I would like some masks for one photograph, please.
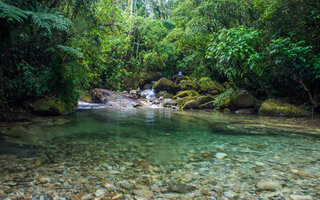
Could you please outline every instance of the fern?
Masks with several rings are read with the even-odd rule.
[[[46,30],[50,35],[52,32],[52,30],[56,30],[63,31],[68,33],[72,24],[71,20],[68,19],[64,17],[61,13],[55,12],[51,12],[50,9],[46,8],[42,8],[39,6],[37,6],[31,10],[26,11],[12,5],[7,4],[1,1],[0,2],[0,18],[6,19],[9,22],[13,22],[13,23],[17,22],[22,23],[26,20],[30,18],[33,23],[34,24],[39,27]]]
[[[60,45],[56,46],[62,51],[65,52],[65,53],[78,58],[83,58],[83,54],[81,53],[79,49],[76,49],[72,47]]]
[[[16,7],[5,3],[1,1],[0,2],[0,19],[5,19],[9,22],[10,22],[16,23],[15,22],[21,23],[26,19],[27,19],[29,14],[27,12]]]

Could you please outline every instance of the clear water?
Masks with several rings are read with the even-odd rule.
[[[71,199],[78,194],[93,194],[99,188],[106,188],[105,184],[111,182],[113,192],[107,192],[106,196],[111,198],[116,195],[123,195],[123,199],[135,198],[136,193],[120,184],[124,181],[132,185],[140,184],[149,187],[153,192],[153,199],[173,199],[177,198],[206,199],[217,199],[230,196],[230,191],[236,193],[240,199],[262,199],[269,195],[276,199],[286,198],[293,194],[308,195],[315,199],[320,197],[319,179],[320,175],[320,126],[317,120],[228,115],[209,112],[185,112],[162,109],[133,109],[121,110],[86,110],[74,113],[70,116],[46,118],[34,118],[29,122],[13,124],[0,123],[0,131],[5,134],[0,141],[0,197],[19,197],[18,191],[22,191],[23,195],[30,197],[45,195],[55,197]],[[282,190],[274,194],[269,191],[257,190],[256,183],[264,179],[278,181],[282,186]],[[182,193],[169,197],[172,193],[168,188],[172,182],[191,185],[197,188],[187,193]],[[35,184],[40,177],[50,177],[46,187]],[[15,180],[21,175],[26,181],[21,184]],[[223,153],[227,156],[221,159],[216,158],[217,153]],[[223,191],[213,189],[222,185]],[[60,188],[67,182],[67,186]]]

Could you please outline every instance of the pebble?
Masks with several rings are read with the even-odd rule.
[[[258,190],[267,190],[274,191],[282,188],[281,184],[279,182],[271,180],[263,180],[259,182],[258,181],[257,186],[256,184]]]
[[[262,162],[257,162],[259,161],[255,162],[255,165],[262,167],[266,166],[266,164]]]
[[[106,195],[106,190],[104,189],[99,189],[95,192],[95,196],[100,198]]]
[[[226,191],[228,192],[224,192],[224,196],[230,199],[233,199],[237,197],[238,195],[238,194],[232,191]]]
[[[134,194],[141,197],[147,198],[151,198],[153,196],[153,192],[149,190],[143,189],[137,189],[133,191],[133,195]]]
[[[225,153],[217,153],[215,156],[216,158],[220,160],[226,157],[228,155]]]
[[[308,195],[308,196],[299,195],[291,194],[290,196],[290,200],[313,200],[313,198],[312,197]]]

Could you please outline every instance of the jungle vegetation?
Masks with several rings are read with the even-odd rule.
[[[165,76],[170,77],[180,71],[194,79],[206,76],[220,82],[229,82],[232,87],[246,89],[261,98],[277,98],[290,97],[314,107],[319,107],[320,93],[320,1],[310,0],[0,0],[0,50],[1,54],[0,71],[0,102],[2,111],[47,96],[53,96],[62,100],[70,110],[74,107],[81,90],[89,90],[93,88],[103,88],[119,91],[132,89],[132,82],[144,74],[160,72]]]

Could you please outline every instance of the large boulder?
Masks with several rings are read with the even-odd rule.
[[[185,103],[182,107],[182,110],[199,109],[199,106],[197,102],[195,101],[197,100],[190,100],[186,102]]]
[[[214,100],[215,99],[211,96],[200,96],[196,98],[197,103],[200,105],[205,104],[209,102]]]
[[[229,90],[219,95],[215,100],[214,104],[218,109],[222,110],[226,108],[228,108],[232,111],[238,110],[244,108],[251,108],[255,107],[255,103],[256,103],[255,97],[245,90],[239,90],[237,91]]]
[[[216,93],[220,93],[224,91],[225,91],[225,89],[223,85],[215,81],[212,81],[211,78],[207,77],[202,77],[199,81],[199,86],[201,91],[205,92],[209,92],[212,93],[212,92]]]
[[[201,110],[202,109],[214,109],[214,103],[213,105],[214,101],[210,101],[208,102],[203,104],[199,106]]]
[[[55,98],[46,98],[40,99],[36,101],[33,103],[31,108],[32,113],[40,115],[65,115],[69,113],[69,112],[66,107],[66,104],[62,101],[60,99],[53,97]]]
[[[144,77],[141,78],[139,82],[139,86],[140,88],[149,89],[151,89],[152,85],[153,80],[154,81],[158,81],[162,76],[163,75],[159,72],[155,72],[153,73],[149,73]],[[151,85],[151,87],[149,88],[149,85]]]
[[[199,90],[199,86],[198,85],[195,81],[189,80],[181,80],[179,83],[179,85],[182,91],[183,90]]]
[[[288,103],[277,102],[273,100],[266,100],[268,101],[264,101],[260,107],[259,112],[259,114],[268,115],[278,116],[282,116],[299,117],[308,116],[309,114],[308,112],[298,107]]]
[[[181,98],[186,97],[195,97],[199,96],[199,93],[197,91],[193,90],[189,90],[187,91],[182,91],[178,93],[178,94],[173,97],[173,99]]]
[[[173,98],[174,95],[166,91],[161,91],[156,94],[156,98],[161,98],[159,97],[168,98]]]
[[[179,82],[183,80],[188,80],[189,78],[189,77],[182,75],[173,75],[172,77],[172,81],[176,83],[177,84],[181,83]]]
[[[170,93],[175,94],[180,90],[180,88],[177,84],[170,80],[166,78],[161,78],[160,80],[153,85],[153,88],[157,93],[161,91],[166,91]]]

